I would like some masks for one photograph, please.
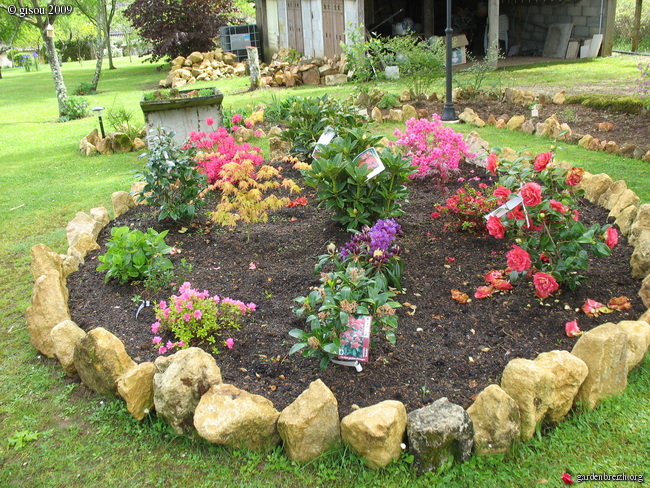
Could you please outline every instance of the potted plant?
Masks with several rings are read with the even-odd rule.
[[[154,130],[160,127],[165,127],[174,131],[177,142],[183,142],[188,138],[191,131],[209,131],[210,127],[206,123],[206,119],[212,119],[214,126],[223,126],[222,107],[223,94],[214,87],[197,90],[161,90],[145,93],[140,101],[140,105],[145,117],[147,131]]]

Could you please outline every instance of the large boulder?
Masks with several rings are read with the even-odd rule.
[[[413,118],[417,119],[418,118],[418,114],[416,109],[413,105],[407,104],[406,104],[402,106],[402,120],[405,121],[409,120]]]
[[[276,136],[272,136],[274,137],[269,137],[270,159],[273,160],[280,159],[285,156],[288,155],[291,149],[292,145],[291,141],[286,141]]]
[[[414,411],[408,414],[407,433],[411,452],[414,456],[414,467],[419,474],[430,471],[436,471],[450,461],[457,462],[464,462],[470,459],[473,443],[474,434],[471,418],[461,406],[453,404],[443,397],[427,406]]]
[[[300,462],[309,462],[330,449],[339,445],[341,441],[340,426],[337,401],[330,389],[319,379],[310,384],[309,388],[299,395],[293,403],[283,410],[279,417],[277,427],[284,444],[285,451],[290,459]]]
[[[622,210],[620,214],[616,218],[615,223],[618,227],[622,235],[627,236],[630,234],[632,226],[634,223],[638,212],[638,208],[635,204]]]
[[[650,230],[650,204],[643,204],[638,207],[634,222],[631,224],[630,228],[628,241],[631,245],[635,246],[639,235],[644,231]]]
[[[546,414],[545,419],[552,423],[558,423],[562,421],[571,408],[578,391],[588,373],[587,365],[580,359],[567,351],[559,351],[555,350],[541,354],[533,361],[552,373],[554,377],[554,382],[548,410]]]
[[[627,387],[628,361],[628,343],[626,331],[612,323],[605,323],[587,332],[580,337],[573,348],[571,353],[584,361],[588,367],[588,375],[580,388],[575,401],[583,403],[588,409],[593,409],[600,400],[621,393]]]
[[[125,400],[127,409],[136,420],[143,420],[154,406],[153,393],[153,380],[155,372],[155,365],[151,362],[146,362],[137,365],[126,372],[117,379],[117,390],[120,396]]]
[[[406,430],[407,420],[407,414],[404,406],[400,401],[388,400],[372,406],[356,410],[342,419],[341,424],[341,433],[343,442],[347,445],[372,468],[379,468],[387,465],[391,462],[400,458],[402,450],[401,445]]]
[[[61,273],[52,268],[36,279],[32,292],[32,302],[26,311],[26,324],[33,347],[43,354],[49,357],[54,357],[55,351],[51,336],[51,330],[60,323],[71,318],[68,306],[68,290],[62,282]]]
[[[639,290],[638,294],[642,300],[646,308],[650,309],[650,274],[645,277],[642,283],[641,289]]]
[[[618,199],[611,209],[608,217],[612,218],[616,218],[620,215],[622,211],[628,208],[628,207],[637,205],[640,201],[640,199],[633,190],[627,189],[619,196]],[[650,207],[650,204],[647,205]]]
[[[90,215],[83,212],[78,212],[73,220],[69,222],[66,228],[66,234],[69,246],[73,246],[79,239],[82,234],[89,234],[96,240],[101,230],[110,220],[108,217],[108,212],[103,208],[103,212],[97,208],[92,210]]]
[[[225,445],[234,448],[240,448],[244,447],[256,451],[265,451],[273,448],[279,444],[280,440],[276,425],[280,413],[275,409],[271,401],[261,396],[252,394],[228,384],[213,385],[201,398],[194,413],[194,425],[199,435],[212,443]]]
[[[83,264],[88,253],[94,250],[101,249],[95,238],[90,234],[84,232],[77,236],[76,242],[69,247],[67,255],[73,259],[79,264]]]
[[[70,320],[65,320],[54,327],[51,331],[51,338],[54,349],[54,354],[64,370],[67,376],[77,376],[77,371],[74,362],[74,352],[76,344],[87,334],[77,324]]]
[[[487,163],[487,157],[490,151],[490,145],[486,140],[482,139],[476,131],[472,131],[463,137],[468,147],[470,153],[474,156],[467,159],[468,161],[478,166],[485,168]]]
[[[640,279],[644,279],[650,272],[650,230],[643,230],[634,240],[634,250],[631,257],[630,263],[632,270],[631,274],[633,278]]]
[[[627,336],[627,365],[628,373],[642,361],[646,354],[650,345],[650,325],[645,321],[622,321],[617,323],[617,327],[623,330]]]
[[[551,404],[551,399],[554,382],[554,377],[552,373],[534,361],[518,358],[509,362],[502,373],[501,388],[516,401],[520,411],[521,427],[521,439],[525,441],[533,437],[537,425],[545,416]]]
[[[192,433],[194,412],[203,394],[208,391],[211,386],[222,383],[221,372],[213,357],[199,348],[192,347],[178,352],[170,356],[162,356],[157,358],[154,364],[156,369],[154,377],[154,402],[156,410],[178,434]]]
[[[30,249],[30,253],[31,259],[30,268],[34,281],[51,270],[59,274],[62,286],[65,288],[66,283],[65,279],[67,275],[65,274],[63,260],[62,256],[56,253],[43,244],[37,244]]]
[[[127,212],[131,208],[135,206],[136,204],[135,200],[132,195],[125,191],[118,191],[111,194],[111,199],[113,206],[113,210],[114,218],[117,218]]]
[[[101,395],[117,395],[117,381],[120,376],[136,366],[136,364],[127,354],[123,343],[114,335],[105,329],[100,327],[90,331],[76,343],[73,356],[74,365],[83,383],[92,390]]]
[[[585,173],[583,176],[583,180],[574,188],[577,190],[585,190],[585,198],[592,203],[598,203],[602,195],[610,188],[613,183],[612,177],[604,173],[594,175],[590,173]]]
[[[628,189],[625,180],[618,180],[613,183],[601,196],[598,201],[599,205],[604,207],[610,211],[616,204],[618,200],[624,192]]]
[[[498,385],[494,384],[485,388],[477,397],[473,404],[466,411],[472,420],[474,432],[474,451],[479,454],[489,454],[506,453],[514,441],[518,440],[520,436],[520,415],[518,406],[515,400],[511,397]]]

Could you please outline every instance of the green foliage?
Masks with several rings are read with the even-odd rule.
[[[105,254],[99,256],[98,259],[102,264],[97,267],[98,271],[107,271],[105,282],[115,278],[121,284],[137,279],[149,277],[153,271],[159,272],[173,268],[173,263],[162,255],[171,253],[171,248],[166,244],[165,240],[168,230],[159,233],[150,228],[145,233],[137,229],[130,230],[128,226],[111,228],[111,236],[107,241],[107,250]]]
[[[64,113],[62,117],[60,117],[59,121],[64,122],[78,119],[83,118],[89,115],[88,102],[85,98],[78,96],[69,96],[66,102]]]
[[[641,113],[645,107],[644,101],[640,97],[634,96],[622,96],[603,94],[581,94],[577,95],[568,96],[565,102],[567,104],[578,104],[598,110],[605,110],[633,114]]]
[[[135,176],[145,181],[144,191],[138,195],[139,201],[145,201],[149,204],[159,209],[158,219],[170,218],[175,221],[191,220],[201,208],[205,206],[205,202],[201,197],[201,193],[207,186],[207,177],[196,169],[196,163],[192,157],[193,150],[180,147],[173,139],[174,131],[168,132],[162,128],[148,136],[149,153],[142,156],[148,156],[148,160],[143,172]]]
[[[321,97],[298,97],[291,99],[289,107],[286,102],[282,103],[287,109],[286,123],[287,129],[283,131],[280,137],[284,140],[291,141],[293,145],[291,154],[305,159],[309,157],[319,137],[328,126],[339,128],[354,128],[366,126],[367,119],[359,115],[357,107],[348,101],[341,101],[326,94]]]
[[[129,138],[132,141],[141,135],[142,130],[135,125],[135,117],[133,111],[127,109],[123,106],[114,106],[107,109],[106,118],[110,126],[117,132],[125,133]]]
[[[352,79],[357,82],[365,82],[382,77],[383,67],[382,56],[383,44],[380,38],[372,37],[366,41],[364,35],[365,29],[363,25],[356,29],[351,29],[346,32],[347,43],[340,43],[346,58],[346,64],[352,75]]]
[[[316,190],[316,197],[319,203],[335,213],[332,218],[348,229],[358,230],[364,225],[370,225],[378,219],[385,219],[403,214],[401,204],[408,196],[408,189],[405,184],[416,169],[411,164],[410,159],[385,148],[379,154],[386,169],[368,181],[367,176],[370,172],[366,165],[358,166],[352,163],[353,159],[365,149],[375,145],[377,137],[358,130],[346,130],[341,137],[335,138],[314,160],[310,169],[302,170],[306,184]]]
[[[41,433],[27,430],[24,430],[15,432],[12,436],[7,438],[7,445],[15,450],[19,450],[25,447],[28,443],[36,441],[40,437]]]
[[[182,257],[180,264],[177,265],[175,269],[167,267],[163,261],[155,260],[152,264],[148,276],[144,279],[143,284],[146,288],[156,292],[169,287],[175,282],[183,282],[187,279],[194,267],[191,263],[188,263],[186,259]]]
[[[466,55],[471,64],[470,66],[460,71],[454,78],[454,82],[462,91],[462,96],[469,98],[473,98],[477,97],[482,93],[494,93],[500,96],[500,90],[502,83],[503,71],[495,71],[498,59],[502,59],[506,58],[497,49],[489,51],[488,56],[479,61],[470,54]],[[493,78],[491,83],[488,83],[490,73],[495,73],[497,76]]]
[[[340,347],[340,334],[348,328],[348,320],[350,316],[372,315],[372,334],[383,333],[393,345],[396,341],[395,332],[398,326],[398,320],[394,310],[402,305],[391,299],[396,295],[389,290],[384,275],[378,274],[371,278],[366,275],[363,269],[351,265],[346,270],[329,273],[324,273],[321,277],[321,286],[306,296],[302,296],[295,299],[298,304],[293,310],[298,317],[306,319],[311,330],[293,329],[288,333],[299,341],[290,350],[290,354],[301,351],[304,356],[321,358],[320,367],[325,370],[331,358],[337,357]]]
[[[401,105],[398,97],[391,93],[387,92],[382,95],[381,99],[377,102],[376,106],[381,109],[390,109],[395,108]]]
[[[89,82],[81,82],[74,91],[75,95],[83,96],[96,94],[96,90],[93,84]]]

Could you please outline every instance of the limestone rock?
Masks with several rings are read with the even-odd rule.
[[[630,225],[629,240],[629,244],[636,245],[637,238],[643,231],[650,230],[650,204],[644,204],[639,207],[634,222]]]
[[[471,125],[474,125],[478,127],[482,127],[486,125],[486,124],[471,108],[467,107],[458,117],[461,121]]]
[[[73,246],[78,240],[80,235],[86,233],[91,235],[96,240],[101,230],[108,222],[104,223],[103,220],[99,221],[92,216],[83,212],[78,212],[73,220],[70,221],[66,227],[66,234],[69,246]]]
[[[345,74],[329,74],[325,76],[325,85],[327,86],[331,86],[343,84],[347,83],[348,79],[347,75]]]
[[[32,293],[32,302],[26,311],[26,323],[33,347],[48,357],[54,357],[55,351],[51,336],[51,330],[60,323],[71,318],[68,307],[68,290],[62,283],[61,273],[53,269],[36,278]]]
[[[203,60],[204,56],[202,52],[195,51],[190,54],[187,59],[193,64],[197,63],[200,64]]]
[[[622,211],[631,206],[637,205],[640,201],[640,199],[635,192],[629,189],[625,189],[621,194],[611,209],[608,217],[612,218],[616,218],[620,215]]]
[[[627,358],[628,373],[642,361],[650,346],[650,324],[645,321],[622,321],[616,324],[618,328],[622,329],[627,334],[627,349],[628,353]]]
[[[508,147],[503,147],[501,152],[499,156],[502,159],[512,162],[516,159],[517,159],[518,155],[512,148]]]
[[[638,211],[638,207],[635,205],[633,205],[623,209],[614,222],[618,227],[622,235],[627,236],[630,234],[632,225],[635,221]]]
[[[343,442],[351,447],[356,454],[362,457],[369,466],[375,468],[384,467],[392,461],[400,458],[402,450],[401,445],[405,433],[407,422],[407,416],[405,407],[400,401],[388,400],[372,406],[356,410],[342,419],[341,424],[341,433]]]
[[[642,283],[642,286],[638,293],[642,300],[646,308],[650,309],[650,274],[645,277]]]
[[[613,183],[612,177],[604,173],[594,175],[585,173],[581,182],[576,186],[576,190],[585,190],[585,198],[592,203],[598,203],[601,197],[610,187]]]
[[[292,145],[291,141],[286,141],[276,136],[269,137],[270,157],[271,160],[279,159],[285,156],[290,152]]]
[[[411,452],[414,456],[414,466],[418,475],[430,471],[436,471],[450,460],[458,463],[469,460],[473,444],[474,433],[471,418],[461,406],[451,403],[444,397],[437,400],[430,405],[411,412],[408,416],[407,431]]]
[[[62,257],[43,244],[37,244],[30,249],[31,263],[30,268],[34,281],[51,270],[59,273],[61,280],[61,285],[66,293],[65,295],[67,298],[67,289],[65,286],[65,275]]]
[[[556,93],[553,97],[552,101],[553,103],[558,105],[562,105],[565,103],[567,95],[565,90],[561,90],[561,91]]]
[[[607,141],[602,150],[610,154],[619,154],[620,150],[618,144],[614,141]]]
[[[409,104],[406,104],[402,106],[402,120],[405,121],[412,119],[410,118],[416,118],[416,120],[418,116],[417,111],[414,106],[413,106]]]
[[[468,161],[478,166],[485,168],[487,163],[487,157],[490,151],[490,146],[488,142],[480,137],[480,135],[475,131],[473,131],[463,137],[468,147],[470,153],[475,156],[468,158]]]
[[[244,447],[256,451],[264,451],[274,448],[281,440],[276,428],[276,423],[280,414],[273,406],[271,401],[261,396],[252,394],[228,384],[213,385],[201,398],[194,413],[194,425],[199,435],[212,443],[225,445],[236,449]]]
[[[156,359],[155,363],[156,371],[154,377],[154,402],[156,410],[178,434],[188,433],[192,432],[194,411],[204,393],[213,385],[221,384],[222,380],[220,370],[212,356],[199,348],[191,347],[166,357],[161,356]]]
[[[594,139],[591,135],[588,134],[584,136],[578,141],[578,145],[586,149],[588,149],[590,144]]]
[[[412,100],[410,90],[403,90],[402,94],[400,96],[400,102],[408,102]]]
[[[520,418],[519,409],[515,400],[496,384],[492,384],[487,387],[479,394],[474,402],[466,411],[472,420],[474,432],[474,451],[479,454],[489,454],[506,453],[514,441],[520,437]]]
[[[598,124],[598,129],[599,131],[608,132],[612,130],[614,128],[614,124],[610,122],[602,122]]]
[[[155,367],[153,362],[146,362],[137,365],[120,376],[117,381],[117,390],[119,394],[126,402],[127,409],[136,420],[143,420],[149,412],[154,407],[153,394],[153,380],[155,372]]]
[[[84,232],[77,236],[75,243],[68,248],[68,255],[73,257],[79,264],[83,264],[86,256],[89,252],[100,248],[99,244],[91,234]]]
[[[533,361],[517,358],[509,362],[502,373],[501,388],[516,401],[520,411],[521,427],[521,439],[525,441],[531,438],[534,434],[538,423],[543,419],[551,405],[551,399],[554,381],[552,373]]]
[[[515,131],[520,131],[522,126],[525,121],[525,116],[521,115],[516,115],[512,117],[511,117],[509,121],[507,122],[506,126],[508,130]]]
[[[383,116],[381,111],[382,110],[375,106],[372,110],[371,112],[371,116],[372,120],[378,123],[382,123],[383,121]]]
[[[535,133],[535,126],[532,120],[526,120],[522,125],[521,130],[526,133],[531,134]]]
[[[390,109],[389,114],[389,120],[393,122],[402,122],[403,120],[403,114],[401,109]]]
[[[92,390],[101,395],[117,395],[117,390],[116,382],[121,375],[137,365],[127,354],[123,343],[115,336],[105,329],[100,327],[92,330],[77,342],[73,353],[74,365],[83,383]]]
[[[650,324],[650,309],[648,309],[639,319],[639,321],[643,321]]]
[[[503,129],[507,128],[507,123],[502,119],[498,119],[495,125],[496,128],[499,129]]]
[[[70,320],[65,320],[54,327],[51,331],[51,338],[54,350],[54,355],[58,360],[67,376],[77,376],[77,372],[74,363],[74,350],[78,341],[87,335],[77,324]]]
[[[650,230],[643,230],[635,239],[634,245],[635,247],[631,257],[630,263],[632,270],[632,277],[638,279],[644,279],[650,272]]]
[[[644,156],[645,152],[642,148],[638,147],[634,150],[633,156],[631,156],[635,159],[637,159],[642,160]]]
[[[497,120],[494,116],[493,114],[489,114],[486,124],[491,126],[495,126],[497,122]]]
[[[554,114],[545,120],[544,125],[543,123],[543,128],[540,135],[546,138],[556,138],[561,130],[561,127],[556,115]]]
[[[571,353],[583,360],[587,364],[589,372],[576,397],[576,401],[583,403],[588,409],[593,409],[600,400],[615,395],[624,391],[627,385],[628,359],[627,334],[613,323],[605,323],[583,334],[576,343]]]
[[[648,150],[645,154],[642,159],[645,162],[650,162],[650,150]]]
[[[133,141],[133,149],[134,151],[138,151],[143,150],[147,148],[147,146],[146,142],[142,139],[138,137],[135,137]]]
[[[80,140],[79,149],[79,153],[88,157],[96,155],[98,151],[96,146],[88,141],[87,136]]]
[[[621,156],[630,158],[634,158],[634,156],[635,152],[638,147],[637,145],[627,143],[629,144],[624,144],[620,149]]]
[[[127,212],[131,208],[136,205],[136,203],[132,195],[127,192],[123,191],[116,191],[111,196],[111,200],[113,205],[113,209],[114,218],[117,218]]]
[[[578,391],[588,373],[587,365],[580,359],[567,351],[557,351],[557,350],[540,354],[534,361],[537,364],[553,374],[554,378],[554,382],[548,411],[547,412],[545,418],[552,423],[559,423],[571,409]]]
[[[588,150],[596,151],[600,151],[602,150],[601,145],[601,141],[597,138],[593,138],[589,143],[587,147]]]
[[[303,462],[311,461],[330,449],[339,445],[341,441],[340,426],[337,401],[330,389],[319,379],[310,384],[309,388],[297,397],[295,401],[282,411],[278,419],[277,427],[288,457],[294,461]]]
[[[598,200],[598,204],[604,207],[609,210],[613,208],[620,197],[627,188],[627,183],[623,180],[618,180],[611,185],[603,194]]]

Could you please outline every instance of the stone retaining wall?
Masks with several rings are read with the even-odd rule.
[[[580,337],[571,351],[552,351],[541,354],[533,360],[513,359],[504,370],[500,385],[489,385],[466,411],[442,398],[425,407],[409,413],[400,401],[387,401],[355,411],[339,421],[337,400],[323,381],[317,380],[282,412],[277,411],[269,400],[224,383],[215,358],[198,348],[189,348],[151,362],[136,364],[128,355],[121,341],[105,329],[98,328],[86,333],[70,319],[66,278],[82,264],[88,252],[99,247],[97,240],[100,230],[109,223],[109,212],[101,206],[78,214],[66,227],[69,251],[61,256],[40,243],[31,249],[31,270],[35,281],[31,304],[25,315],[32,345],[45,356],[58,359],[67,375],[78,375],[86,386],[101,395],[116,395],[125,400],[127,410],[140,421],[154,408],[178,434],[198,434],[210,442],[235,447],[266,450],[282,443],[288,457],[299,462],[310,461],[325,451],[344,443],[374,468],[382,467],[399,458],[408,442],[417,473],[435,470],[452,459],[458,462],[466,461],[472,452],[483,454],[506,452],[516,439],[531,439],[539,422],[558,423],[577,402],[593,409],[600,400],[622,392],[626,388],[629,371],[641,362],[650,345],[650,309],[637,321],[603,324]],[[644,280],[640,295],[646,307],[650,307],[650,204],[639,205],[639,198],[621,181],[614,182],[608,175],[586,173],[580,186],[589,201],[603,205],[635,248],[631,263],[633,276]],[[123,191],[112,194],[113,214],[117,217],[135,205],[134,197]]]

